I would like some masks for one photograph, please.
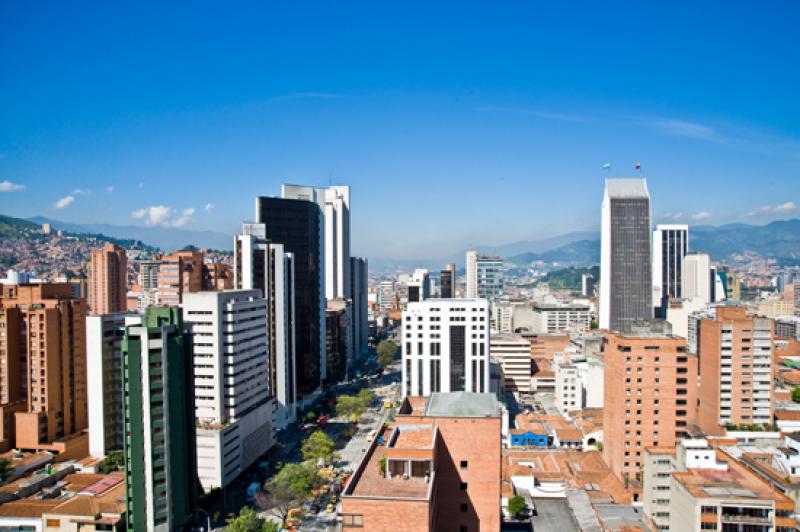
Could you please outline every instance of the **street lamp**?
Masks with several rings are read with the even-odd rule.
[[[206,532],[211,532],[211,522],[209,513],[201,508],[198,507],[197,510],[202,513],[206,515],[207,523],[207,527]]]

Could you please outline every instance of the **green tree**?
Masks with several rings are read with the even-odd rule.
[[[273,514],[280,518],[281,522],[285,525],[289,512],[293,507],[297,506],[310,496],[312,490],[320,484],[320,479],[315,466],[310,463],[291,463],[283,466],[276,475],[264,484],[265,495],[260,503],[263,507],[272,509]]]
[[[122,451],[110,451],[105,457],[98,468],[104,473],[108,473],[120,470],[124,468],[124,455]]]
[[[309,438],[303,443],[301,451],[304,460],[310,460],[316,463],[320,458],[326,463],[330,462],[333,456],[335,448],[335,443],[327,434],[320,430],[317,430],[309,436]]]
[[[243,507],[237,517],[228,520],[225,530],[231,532],[278,532],[278,528],[277,524],[260,517],[256,511],[248,507]]]
[[[517,519],[521,514],[527,510],[527,505],[524,498],[521,496],[514,496],[509,499],[508,504],[508,510],[511,516]]]
[[[792,401],[800,403],[800,387],[794,387],[792,391]]]
[[[363,400],[356,396],[343,395],[337,398],[336,409],[337,415],[348,418],[353,423],[357,423],[366,410]]]
[[[12,470],[11,463],[8,459],[4,458],[0,458],[0,480],[5,480]]]
[[[382,340],[377,347],[377,361],[384,368],[394,362],[398,348],[396,343],[391,340]]]
[[[359,400],[365,409],[369,408],[375,399],[376,395],[373,391],[367,388],[362,388],[357,395],[358,400]]]

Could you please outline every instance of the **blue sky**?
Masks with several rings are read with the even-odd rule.
[[[638,160],[649,183],[656,222],[678,219],[692,223],[762,222],[799,215],[800,185],[800,5],[795,2],[671,2],[658,6],[635,2],[528,2],[367,2],[270,2],[184,6],[136,3],[124,6],[6,1],[0,4],[0,213],[18,216],[42,215],[67,221],[158,225],[234,233],[242,220],[252,218],[254,195],[279,195],[281,182],[352,184],[354,252],[371,256],[440,257],[474,244],[499,244],[598,227],[605,162],[612,162],[612,176],[632,176]]]

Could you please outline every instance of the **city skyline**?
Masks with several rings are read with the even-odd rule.
[[[80,14],[56,7],[40,14],[21,4],[3,7],[0,73],[6,81],[0,89],[0,213],[23,217],[39,215],[70,222],[213,230],[232,235],[252,210],[252,197],[276,192],[281,183],[350,184],[358,208],[353,214],[353,253],[370,257],[412,258],[457,253],[469,247],[548,237],[599,226],[595,215],[605,176],[600,165],[611,161],[611,176],[639,177],[633,165],[640,161],[654,198],[653,223],[757,223],[797,216],[800,196],[792,191],[800,166],[798,51],[791,26],[793,6],[781,17],[770,16],[754,4],[725,9],[723,18],[712,5],[671,11],[632,5],[623,16],[593,5],[568,15],[555,8],[412,6],[317,7],[311,14],[288,7],[265,11],[255,8],[195,17],[163,7],[140,35],[143,12],[108,12],[102,7]],[[415,215],[399,223],[395,213],[413,202]],[[569,200],[563,199],[563,183],[571,182]]]

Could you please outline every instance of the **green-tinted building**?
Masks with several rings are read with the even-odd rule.
[[[197,504],[197,480],[192,345],[189,334],[184,326],[180,309],[176,307],[148,308],[140,325],[128,325],[123,343],[123,361],[125,428],[125,463],[127,507],[127,529],[139,531],[164,531],[181,530],[194,520]]]

